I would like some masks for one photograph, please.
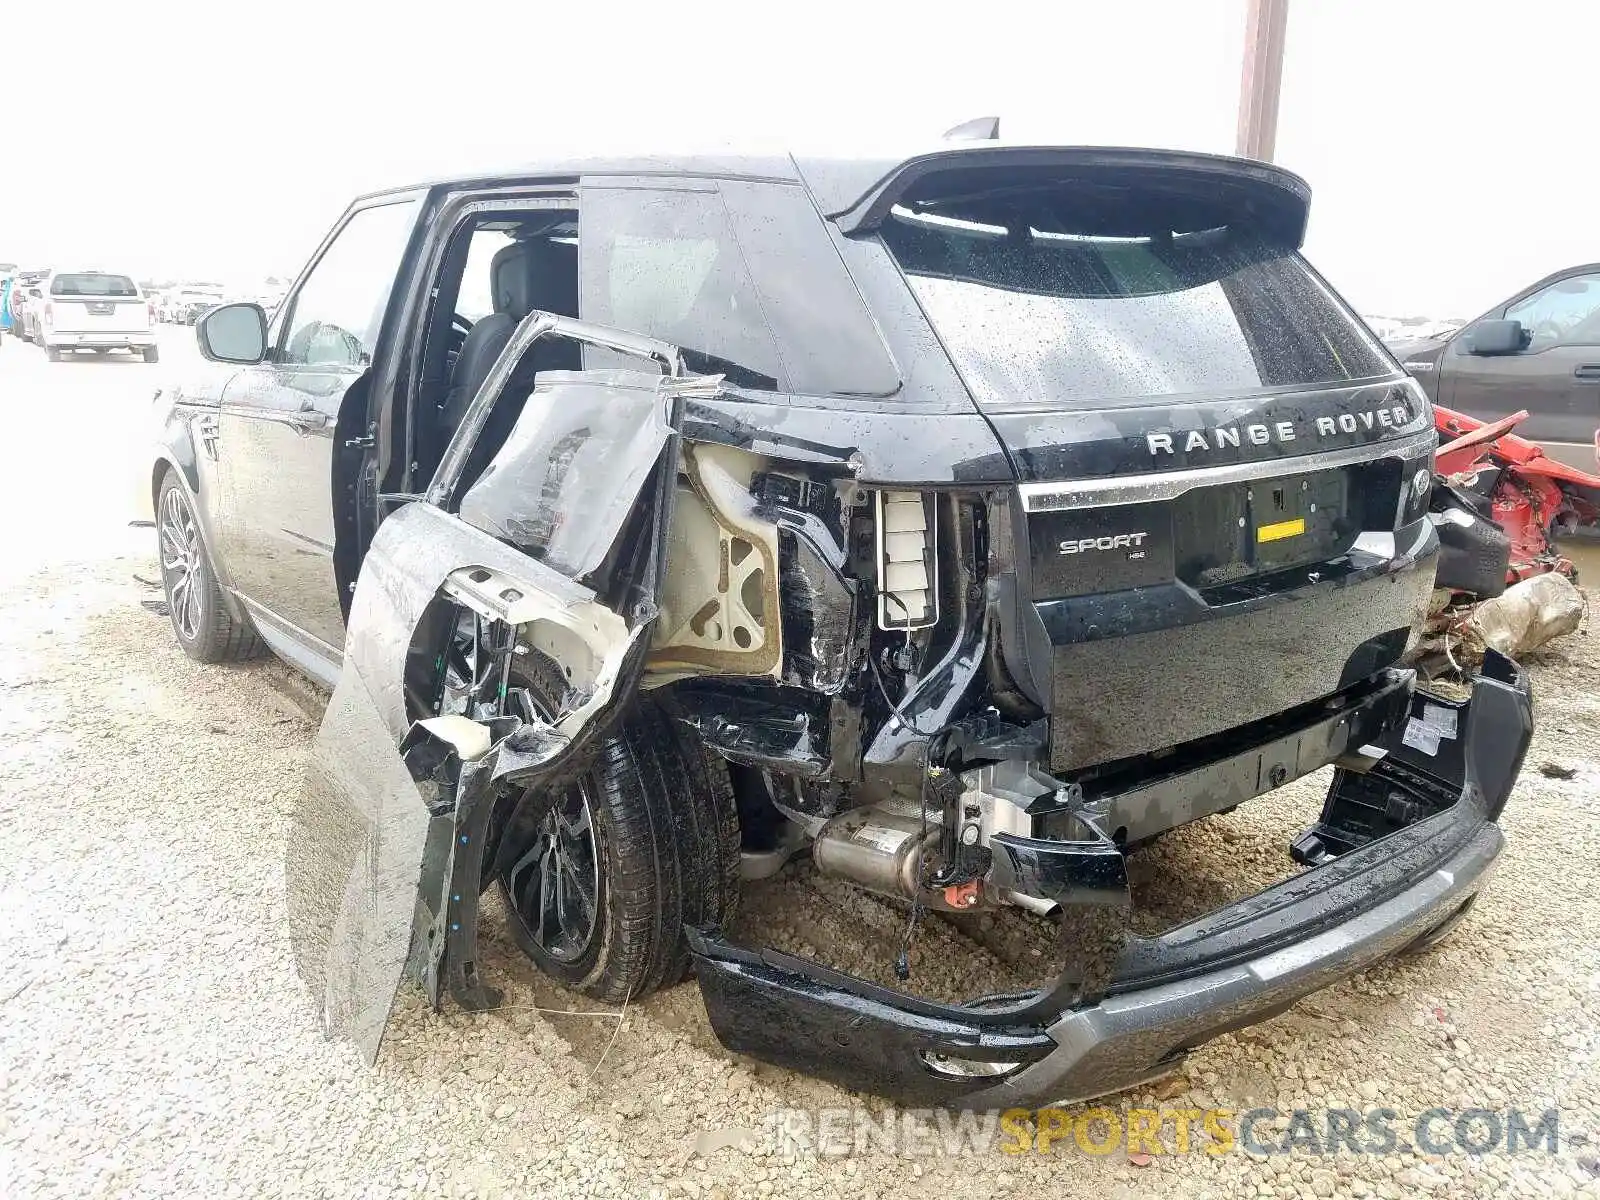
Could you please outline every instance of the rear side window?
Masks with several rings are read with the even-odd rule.
[[[1198,229],[1164,217],[1161,203],[1119,206],[1138,220],[1107,233],[1105,221],[1074,221],[1074,212],[1107,209],[1075,204],[1073,192],[999,191],[957,204],[892,209],[881,236],[979,402],[994,408],[1023,408],[1190,394],[1214,395],[1385,377],[1394,371],[1378,345],[1294,250],[1251,227],[1248,220]]]
[[[51,296],[137,297],[139,293],[134,281],[127,276],[96,273],[69,273],[56,275],[51,285]]]
[[[708,181],[702,190],[585,187],[581,202],[584,226],[581,238],[582,312],[586,319],[653,336],[679,345],[693,371],[725,374],[729,382],[742,387],[810,394],[890,394],[899,386],[898,373],[859,294],[806,193],[798,186]],[[588,366],[616,365],[606,352],[585,349]]]

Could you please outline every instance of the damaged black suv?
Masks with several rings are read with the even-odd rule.
[[[297,956],[327,1026],[374,1055],[402,974],[470,1008],[497,1002],[477,963],[479,894],[498,886],[510,931],[539,967],[569,986],[615,1002],[696,974],[717,1033],[732,1049],[916,1102],[1003,1105],[1088,1098],[1171,1071],[1186,1050],[1388,954],[1435,939],[1474,901],[1503,844],[1497,825],[1532,729],[1524,675],[1495,655],[1463,699],[1425,695],[1402,663],[1432,589],[1437,538],[1427,514],[1435,436],[1427,399],[1299,253],[1310,199],[1302,180],[1260,163],[1180,153],[956,143],[908,159],[696,158],[562,163],[372,195],[350,207],[272,318],[248,303],[213,309],[196,329],[214,371],[166,394],[151,487],[174,631],[188,654],[209,663],[269,648],[333,690],[288,851],[289,914]],[[935,912],[1026,909],[1067,955],[1059,980],[1032,991],[941,1004],[775,950],[734,944],[727,932],[741,885],[804,852],[825,873]],[[1286,848],[1305,869],[1282,884],[1154,937],[1128,927],[1127,849],[1334,763],[1322,818]]]

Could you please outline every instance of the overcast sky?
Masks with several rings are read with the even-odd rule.
[[[293,272],[354,193],[464,167],[512,165],[547,154],[740,146],[834,150],[915,146],[964,118],[998,113],[1007,139],[1232,150],[1244,24],[1244,0],[1082,0],[823,4],[588,1],[582,5],[350,3],[340,0],[194,4],[73,2],[5,5],[0,58],[0,260],[234,279]],[[1367,314],[1471,316],[1541,273],[1600,257],[1589,134],[1596,101],[1593,55],[1600,42],[1600,4],[1592,0],[1525,0],[1513,6],[1458,0],[1292,0],[1277,158],[1313,185],[1309,256]]]

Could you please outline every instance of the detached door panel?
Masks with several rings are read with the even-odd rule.
[[[333,441],[341,406],[350,388],[366,374],[418,209],[419,196],[393,197],[349,212],[286,301],[270,360],[236,375],[223,394],[220,415],[220,469],[223,537],[235,588],[252,606],[315,642],[323,656],[337,658],[344,641],[344,623],[333,565],[335,530],[332,500]]]
[[[347,1038],[373,1063],[407,963],[436,1007],[446,978],[459,1003],[492,1004],[476,983],[477,889],[450,882],[493,877],[484,833],[501,785],[539,795],[628,710],[655,623],[678,465],[681,398],[705,383],[618,372],[543,375],[491,467],[466,493],[461,517],[426,502],[405,504],[380,524],[364,562],[352,602],[347,650],[291,821],[285,875],[291,946],[329,1036]],[[505,676],[487,669],[440,725],[431,696],[443,696],[445,653],[464,626],[473,630],[472,662],[484,646],[532,646],[552,660],[570,687],[566,706],[547,723],[521,706],[487,698]],[[451,791],[419,787],[405,753],[446,728],[479,745],[470,755],[464,749]],[[637,544],[597,592],[581,582],[631,536]],[[442,624],[434,618],[443,600],[452,616]]]

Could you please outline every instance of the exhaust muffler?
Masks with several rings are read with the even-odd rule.
[[[828,820],[816,834],[812,848],[813,861],[821,872],[848,880],[878,894],[920,902],[927,908],[949,912],[965,912],[1007,904],[1023,908],[1039,916],[1050,916],[1060,908],[1052,901],[986,885],[981,879],[963,888],[947,888],[930,882],[941,863],[940,846],[943,823],[937,813],[929,812],[926,818],[912,806],[900,812],[879,804],[851,810]]]

